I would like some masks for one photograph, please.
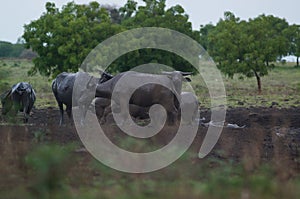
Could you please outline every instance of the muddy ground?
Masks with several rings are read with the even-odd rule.
[[[240,125],[247,125],[242,129],[236,129],[224,128],[220,138],[217,144],[211,153],[202,160],[196,157],[207,129],[206,127],[200,126],[195,140],[189,150],[191,153],[191,164],[195,164],[200,163],[208,158],[214,157],[222,161],[243,162],[247,170],[254,169],[263,163],[270,163],[275,167],[278,176],[283,179],[287,179],[300,176],[300,107],[295,107],[287,109],[267,108],[238,108],[227,110],[226,122],[233,123]],[[66,125],[58,127],[59,113],[56,108],[48,108],[46,109],[34,110],[29,120],[29,123],[25,125],[9,124],[2,118],[0,118],[1,123],[0,128],[0,186],[3,189],[10,189],[16,184],[26,183],[28,177],[26,167],[24,164],[24,158],[29,151],[38,143],[52,143],[67,144],[73,142],[79,143],[77,148],[74,152],[75,156],[82,157],[80,167],[84,167],[84,161],[93,159],[89,153],[85,151],[76,132],[76,130],[70,120],[66,120]],[[168,143],[174,137],[177,127],[167,126],[158,134],[145,143],[154,145],[158,148]],[[104,126],[105,132],[116,143],[122,138],[126,136],[111,122]],[[201,111],[201,117],[205,117],[208,121],[210,116],[210,111]]]

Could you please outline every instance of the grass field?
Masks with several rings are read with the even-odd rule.
[[[267,76],[262,77],[262,93],[258,95],[257,88],[256,78],[250,78],[240,79],[237,74],[233,79],[223,76],[227,97],[228,107],[241,107],[260,106],[269,107],[272,105],[281,108],[285,107],[298,106],[300,105],[300,68],[294,67],[295,63],[286,63],[288,64],[276,66]],[[20,81],[26,81],[31,83],[36,91],[37,97],[36,107],[39,108],[43,107],[56,106],[55,100],[51,90],[51,79],[42,76],[38,74],[34,76],[28,76],[27,72],[32,66],[32,62],[25,60],[14,60],[4,59],[0,61],[0,94],[12,85]],[[210,106],[210,98],[206,87],[203,81],[200,80],[192,83],[202,107],[202,108],[206,108]]]
[[[288,63],[284,65],[280,65],[278,62],[274,69],[270,71],[268,75],[261,78],[262,84],[262,93],[260,94],[258,93],[257,84],[255,77],[251,78],[243,78],[239,75],[236,75],[232,78],[228,78],[223,75],[223,80],[226,90],[226,94],[227,104],[229,108],[240,107],[267,107],[274,106],[280,108],[285,108],[293,106],[300,106],[300,100],[299,98],[300,94],[300,68],[295,67],[295,63]],[[210,107],[210,97],[207,89],[203,81],[197,81],[192,83],[192,84],[197,94],[198,98],[201,103],[202,107]]]
[[[37,96],[37,100],[35,104],[36,109],[37,108],[53,106],[57,106],[56,105],[55,99],[52,93],[51,86],[51,79],[45,77],[38,74],[34,76],[28,76],[27,72],[31,68],[33,63],[29,60],[7,59],[2,59],[0,62],[0,93],[1,93],[8,89],[13,85],[21,81],[28,82],[32,85],[36,92]]]

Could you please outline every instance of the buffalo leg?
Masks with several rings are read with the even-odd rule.
[[[68,116],[70,119],[72,115],[71,112],[71,107],[67,107],[66,110]]]
[[[175,106],[171,106],[166,109],[170,111],[167,111],[168,120],[168,124],[170,125],[174,125],[176,122],[178,114],[178,111],[176,107]]]
[[[62,125],[64,122],[64,117],[63,119],[64,116],[63,103],[58,103],[58,104],[60,111],[60,123],[58,124]]]
[[[24,123],[28,123],[29,115],[30,114],[26,112],[28,111],[24,111]]]
[[[24,119],[24,123],[27,123],[28,121],[29,115],[28,108],[26,107],[23,108]]]
[[[72,116],[72,106],[67,106],[66,109],[67,114],[69,118],[70,120]]]
[[[22,103],[21,107],[23,107],[24,121],[24,123],[27,123],[29,118],[30,109],[29,108],[30,101],[29,96],[22,95],[21,105]]]
[[[98,106],[94,109],[96,110],[96,114],[98,121],[101,121],[102,118],[104,113],[104,108],[100,106]]]
[[[173,112],[169,112],[167,113],[168,117],[168,124],[170,125],[174,125],[176,121],[177,114]]]

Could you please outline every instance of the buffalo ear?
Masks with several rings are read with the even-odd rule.
[[[105,77],[110,79],[114,77],[112,74],[106,72],[104,73]]]
[[[180,71],[180,74],[181,72],[182,76],[186,76],[194,74],[191,72],[184,72]]]
[[[191,79],[188,77],[183,78],[186,80],[184,81],[191,82]]]

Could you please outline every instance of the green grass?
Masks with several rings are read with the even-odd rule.
[[[248,78],[240,79],[240,75],[235,75],[233,79],[226,77],[222,75],[227,95],[226,98],[228,107],[241,107],[260,106],[269,107],[273,104],[279,108],[295,106],[300,106],[300,68],[294,67],[295,63],[289,63],[282,65],[277,65],[273,70],[269,72],[269,75],[262,77],[262,93],[258,95],[256,78]],[[9,59],[2,59],[0,62],[0,93],[4,92],[7,89],[14,84],[20,81],[26,81],[32,84],[37,94],[37,100],[35,104],[36,108],[43,108],[51,106],[57,106],[51,90],[51,80],[38,74],[34,76],[28,76],[27,72],[32,66],[32,62],[27,60]],[[192,86],[196,93],[203,109],[210,107],[210,97],[204,81],[199,78],[193,78]]]
[[[280,108],[295,106],[300,106],[300,68],[295,68],[293,63],[282,66],[277,65],[268,75],[261,78],[262,84],[262,92],[260,95],[258,92],[256,78],[247,78],[241,79],[239,75],[235,75],[232,79],[228,78],[223,75],[223,81],[225,86],[226,92],[226,98],[228,107],[270,107],[272,104],[277,107]],[[196,80],[196,82],[193,82],[193,87],[201,103],[201,107],[206,108],[210,107],[210,97],[207,89],[203,80]]]
[[[38,74],[34,76],[28,76],[27,71],[33,66],[32,62],[28,60],[14,59],[0,59],[0,93],[2,93],[6,90],[10,89],[11,86],[17,83],[22,81],[30,83],[33,87],[36,93],[37,99],[35,105],[36,108],[43,108],[51,106],[56,106],[55,100],[51,90],[51,80],[46,77],[42,76]]]

